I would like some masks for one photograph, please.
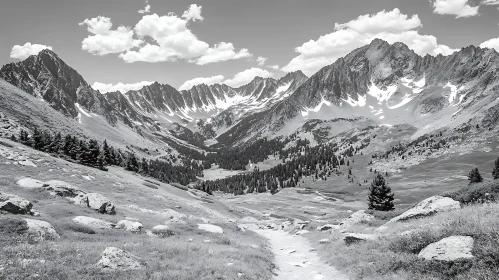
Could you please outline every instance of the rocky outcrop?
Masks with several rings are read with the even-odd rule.
[[[28,234],[32,237],[36,238],[37,239],[50,240],[58,238],[60,238],[59,234],[58,234],[53,226],[49,223],[45,221],[30,219],[23,219],[26,221],[28,228]]]
[[[430,244],[421,251],[418,255],[419,259],[427,260],[450,261],[454,261],[460,259],[468,259],[473,258],[472,252],[474,243],[474,239],[469,236],[451,236],[434,243]]]
[[[103,252],[101,258],[97,264],[97,266],[105,270],[132,270],[144,268],[145,264],[139,258],[128,252],[122,250],[115,247],[107,247]]]
[[[461,207],[459,202],[447,197],[437,196],[433,196],[422,201],[412,208],[398,216],[391,219],[387,224],[402,221],[424,217],[433,215],[439,212],[442,212],[461,209]]]
[[[0,193],[0,210],[3,211],[14,214],[32,214],[32,210],[33,204],[29,201],[14,194]]]
[[[116,227],[117,229],[121,229],[135,233],[139,233],[142,231],[143,227],[142,223],[141,223],[137,221],[121,220],[117,223]]]
[[[111,229],[115,228],[116,225],[110,222],[90,217],[84,216],[78,216],[71,220],[75,223],[97,229]]]

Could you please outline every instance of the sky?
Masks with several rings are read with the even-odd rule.
[[[0,65],[19,61],[46,48],[51,49],[68,64],[79,72],[89,84],[102,92],[137,89],[155,81],[181,89],[188,89],[197,84],[224,83],[233,87],[244,85],[257,76],[279,78],[290,72],[300,70],[309,76],[355,49],[369,43],[376,37],[392,43],[402,41],[420,55],[449,55],[461,48],[470,45],[499,49],[499,0],[250,0],[147,0],[8,0],[0,5]]]

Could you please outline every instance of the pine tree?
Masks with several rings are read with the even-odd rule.
[[[478,183],[483,181],[483,178],[479,172],[478,168],[473,168],[470,172],[468,176],[468,180],[470,181],[470,184],[474,183]]]
[[[493,179],[499,179],[499,157],[495,160],[493,169],[492,173]]]
[[[387,184],[384,177],[379,173],[378,173],[372,183],[369,189],[368,202],[368,208],[373,210],[382,211],[389,211],[394,209],[394,205],[393,201],[394,199],[394,195],[390,188]]]

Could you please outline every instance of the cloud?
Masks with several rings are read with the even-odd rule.
[[[182,84],[179,88],[179,90],[188,90],[197,85],[203,84],[210,85],[221,83],[223,81],[224,77],[223,75],[216,75],[218,76],[206,77],[200,77],[189,80],[188,80]]]
[[[191,4],[187,10],[182,14],[182,18],[186,19],[188,21],[192,20],[194,22],[198,20],[201,21],[205,19],[201,16],[202,6],[199,6],[195,4]]]
[[[265,78],[272,77],[274,74],[271,72],[258,68],[253,68],[255,67],[248,69],[247,69],[243,71],[236,74],[232,79],[228,79],[224,81],[224,84],[236,88],[246,84],[250,82],[256,77],[260,77]]]
[[[275,70],[278,70],[280,68],[279,65],[271,65],[273,66],[269,66],[267,67]]]
[[[495,38],[488,40],[484,42],[481,44],[480,45],[481,48],[489,48],[494,49],[499,52],[499,38]]]
[[[119,91],[122,93],[125,93],[131,90],[139,90],[143,88],[143,87],[154,83],[155,82],[147,81],[142,81],[142,82],[126,84],[120,82],[116,84],[107,84],[96,82],[91,86],[96,90],[98,90],[102,93],[112,92]]]
[[[457,18],[466,17],[479,16],[479,5],[473,7],[468,4],[468,0],[437,0],[433,2],[434,13],[442,15],[455,15]],[[485,2],[498,2],[496,1],[486,0]]]
[[[147,4],[145,8],[143,9],[138,10],[138,13],[143,14],[151,13],[150,12],[151,8],[150,4]]]
[[[321,36],[316,40],[311,40],[294,49],[299,55],[292,59],[282,70],[288,72],[301,70],[307,75],[312,75],[324,66],[334,63],[337,59],[345,56],[353,50],[370,43],[373,39],[378,38],[388,41],[390,43],[403,42],[420,55],[424,55],[428,54],[433,55],[441,54],[446,55],[451,54],[454,50],[445,45],[438,44],[436,37],[429,35],[423,35],[418,32],[422,24],[417,14],[410,17],[401,13],[398,8],[388,12],[384,10],[376,14],[359,16],[358,18],[343,24],[335,24],[335,31],[331,33]]]
[[[92,54],[100,56],[115,53],[120,53],[131,49],[135,47],[139,47],[143,42],[133,38],[133,31],[128,27],[120,26],[115,30],[111,30],[112,26],[111,18],[100,16],[90,19],[86,19],[78,25],[87,25],[87,31],[93,34],[89,36],[82,41],[82,49]]]
[[[82,49],[96,55],[116,54],[127,63],[142,62],[158,62],[184,60],[200,65],[250,57],[253,56],[246,47],[238,50],[229,42],[221,42],[211,46],[197,37],[189,28],[190,23],[204,20],[201,15],[202,7],[193,3],[180,17],[173,13],[162,16],[156,14],[144,15],[133,28],[122,26],[112,31],[112,23],[110,18],[102,16],[85,20],[79,24],[87,27],[87,31],[93,34],[82,40]],[[149,3],[144,10],[138,11],[146,13],[150,11]]]
[[[258,65],[262,66],[264,65],[266,60],[267,60],[267,58],[260,56],[258,56],[257,59]]]
[[[247,50],[249,49],[244,48],[236,52],[234,47],[232,43],[222,42],[218,44],[215,44],[213,48],[208,48],[201,57],[198,58],[192,61],[199,65],[204,65],[210,63],[225,61],[243,58],[251,57],[253,55]]]
[[[13,58],[23,60],[27,58],[32,55],[36,55],[41,51],[45,49],[53,50],[51,46],[49,46],[38,44],[32,44],[28,42],[23,45],[14,45],[11,50],[10,57]]]

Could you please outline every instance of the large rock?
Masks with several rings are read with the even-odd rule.
[[[102,214],[108,214],[112,215],[116,214],[116,210],[114,206],[111,201],[102,195],[97,193],[91,193],[83,194],[81,193],[72,200],[76,203],[80,205],[89,207],[97,211]]]
[[[424,217],[432,215],[437,213],[442,212],[460,209],[461,207],[459,202],[447,197],[437,196],[433,196],[422,201],[412,208],[398,216],[391,219],[387,224],[393,223],[398,221],[402,221]]]
[[[157,225],[151,229],[152,234],[156,236],[163,237],[167,237],[175,234],[174,233],[172,230],[171,231],[167,225]]]
[[[437,242],[431,244],[426,247],[418,254],[418,258],[426,260],[452,261],[460,259],[468,259],[473,258],[472,251],[474,243],[474,239],[469,236],[452,236],[443,239]]]
[[[90,217],[84,216],[76,216],[72,221],[78,224],[84,225],[92,228],[101,229],[111,229],[115,228],[116,225],[110,222]]]
[[[59,235],[51,224],[45,221],[30,219],[23,219],[26,221],[28,228],[28,234],[33,237],[40,239],[50,240],[55,239],[60,237]]]
[[[344,241],[346,245],[350,245],[356,243],[366,241],[373,241],[377,239],[377,236],[375,235],[370,234],[350,233],[346,233],[343,238]]]
[[[33,206],[33,204],[29,201],[14,194],[0,193],[0,210],[8,212],[14,214],[31,214],[31,210]]]
[[[56,196],[64,197],[73,198],[79,195],[80,194],[84,194],[84,192],[83,192],[74,186],[70,184],[63,181],[56,180],[52,180],[52,181],[45,182],[43,188],[48,191],[53,195]]]
[[[198,228],[202,230],[207,231],[213,233],[223,233],[223,229],[220,227],[215,225],[207,224],[198,224]]]
[[[359,210],[351,215],[351,216],[345,219],[339,224],[340,228],[345,228],[345,229],[355,225],[371,221],[375,219],[375,217],[367,213],[366,214],[364,210]]]
[[[180,223],[184,221],[187,217],[185,214],[181,213],[178,212],[172,209],[163,209],[163,212],[162,210],[161,215],[166,217],[167,221],[165,222],[170,223]]]
[[[97,264],[100,268],[107,270],[131,270],[140,269],[145,266],[141,260],[135,256],[128,252],[122,250],[115,247],[109,247],[104,250],[101,258]]]
[[[22,178],[24,179],[20,179],[17,183],[20,187],[27,188],[40,188],[44,186],[44,184],[42,181],[30,178]]]
[[[118,222],[116,226],[117,229],[124,229],[124,230],[136,233],[140,233],[142,231],[143,227],[143,226],[140,222],[134,221],[124,220],[122,220]]]

